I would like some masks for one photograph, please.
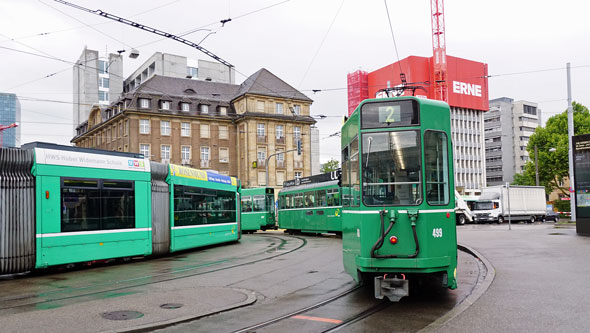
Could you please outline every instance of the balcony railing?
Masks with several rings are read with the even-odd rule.
[[[276,163],[276,167],[279,168],[284,168],[285,166],[284,160],[277,160]]]
[[[203,168],[208,168],[210,165],[210,161],[208,160],[201,160],[200,163],[200,167]]]
[[[266,143],[266,136],[258,135],[257,136],[257,143]]]
[[[303,161],[294,161],[294,168],[297,169],[303,169]]]
[[[182,161],[182,165],[184,166],[188,166],[192,165],[192,160],[190,159],[183,159]]]
[[[258,159],[257,162],[257,167],[265,167],[265,160]]]
[[[276,143],[279,144],[285,144],[285,138],[284,136],[282,137],[277,137],[276,139]]]

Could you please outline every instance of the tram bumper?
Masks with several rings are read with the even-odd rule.
[[[400,279],[395,277],[391,278],[387,278],[386,276],[379,276],[374,278],[374,287],[375,297],[378,299],[382,299],[386,297],[393,302],[397,302],[403,297],[409,295],[409,281],[404,279]]]

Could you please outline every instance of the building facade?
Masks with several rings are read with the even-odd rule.
[[[73,121],[74,131],[81,124],[87,120],[90,114],[91,109],[96,105],[102,105],[107,106],[119,99],[123,89],[123,64],[121,55],[117,54],[109,54],[108,57],[100,57],[98,51],[85,48],[73,68]]]
[[[451,125],[454,154],[455,187],[460,193],[471,195],[479,194],[481,188],[486,187],[486,179],[483,118],[489,108],[487,76],[487,64],[447,55],[448,73],[447,77],[448,93],[448,101],[451,111]],[[400,73],[404,73],[407,83],[420,87],[414,91],[406,91],[403,95],[408,96],[414,94],[418,97],[434,99],[434,91],[429,83],[434,80],[432,72],[433,62],[432,58],[411,56],[397,62],[368,73],[366,81],[353,80],[354,85],[349,78],[349,101],[354,100],[360,102],[363,98],[358,97],[362,95],[366,84],[369,99],[380,95],[381,90],[401,85]],[[349,103],[349,109],[357,106]]]
[[[208,81],[153,75],[108,106],[95,105],[86,122],[78,127],[76,136],[71,141],[77,146],[142,153],[154,161],[180,164],[200,169],[214,170],[222,174],[240,177],[243,187],[258,187],[266,184],[266,157],[277,152],[286,152],[269,159],[269,186],[281,189],[284,180],[311,175],[310,127],[316,122],[309,115],[310,99],[265,69],[261,69],[239,85]],[[302,141],[303,154],[298,155],[292,151],[297,145],[297,139]]]
[[[21,122],[21,109],[19,100],[15,94],[4,93],[0,93],[0,124],[5,126]],[[20,126],[0,131],[1,141],[1,147],[20,147],[21,141]]]
[[[541,112],[536,103],[524,101],[515,101],[511,98],[503,97],[496,99],[490,100],[490,110],[484,117],[486,168],[487,182],[490,186],[503,184],[513,181],[515,173],[522,173],[527,162],[532,158],[527,151],[527,145],[530,137],[537,127],[541,126]]]

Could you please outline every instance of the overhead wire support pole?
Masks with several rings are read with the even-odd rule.
[[[568,113],[568,130],[569,158],[569,181],[570,185],[569,189],[570,199],[570,209],[571,221],[574,222],[576,221],[576,189],[574,175],[573,145],[574,127],[574,120],[572,100],[571,87],[571,67],[569,61],[566,65],[567,75],[567,81]]]
[[[164,31],[141,24],[100,10],[92,10],[66,1],[60,0],[54,0],[54,1],[80,10],[107,18],[121,23],[129,25],[133,27],[159,35],[163,37],[169,38],[177,41],[194,48],[204,53],[219,62],[229,67],[230,68],[234,67],[233,65],[218,56],[206,49],[193,42],[178,36],[168,33]]]
[[[269,187],[269,162],[271,157],[281,154],[286,154],[284,153],[290,152],[297,151],[297,149],[292,149],[288,150],[272,154],[268,156],[265,162],[265,171],[266,175],[265,184],[266,187]]]

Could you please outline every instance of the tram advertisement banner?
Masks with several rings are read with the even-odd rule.
[[[583,135],[575,136],[572,139],[574,149],[573,153],[574,157],[574,181],[573,188],[575,189],[576,201],[577,228],[579,233],[590,233],[590,134]]]
[[[37,164],[83,167],[92,168],[97,168],[115,170],[135,171],[150,172],[150,164],[149,159],[134,158],[101,154],[86,153],[71,151],[39,148],[35,148],[35,160]]]
[[[181,166],[173,164],[170,164],[170,175],[173,176],[181,177],[198,180],[225,184],[235,186],[237,186],[237,178],[233,177],[222,175],[209,171],[202,170]]]
[[[336,171],[317,175],[306,177],[298,178],[291,180],[283,182],[283,187],[289,187],[303,185],[307,184],[318,183],[336,180],[339,180],[341,175],[341,168]]]

